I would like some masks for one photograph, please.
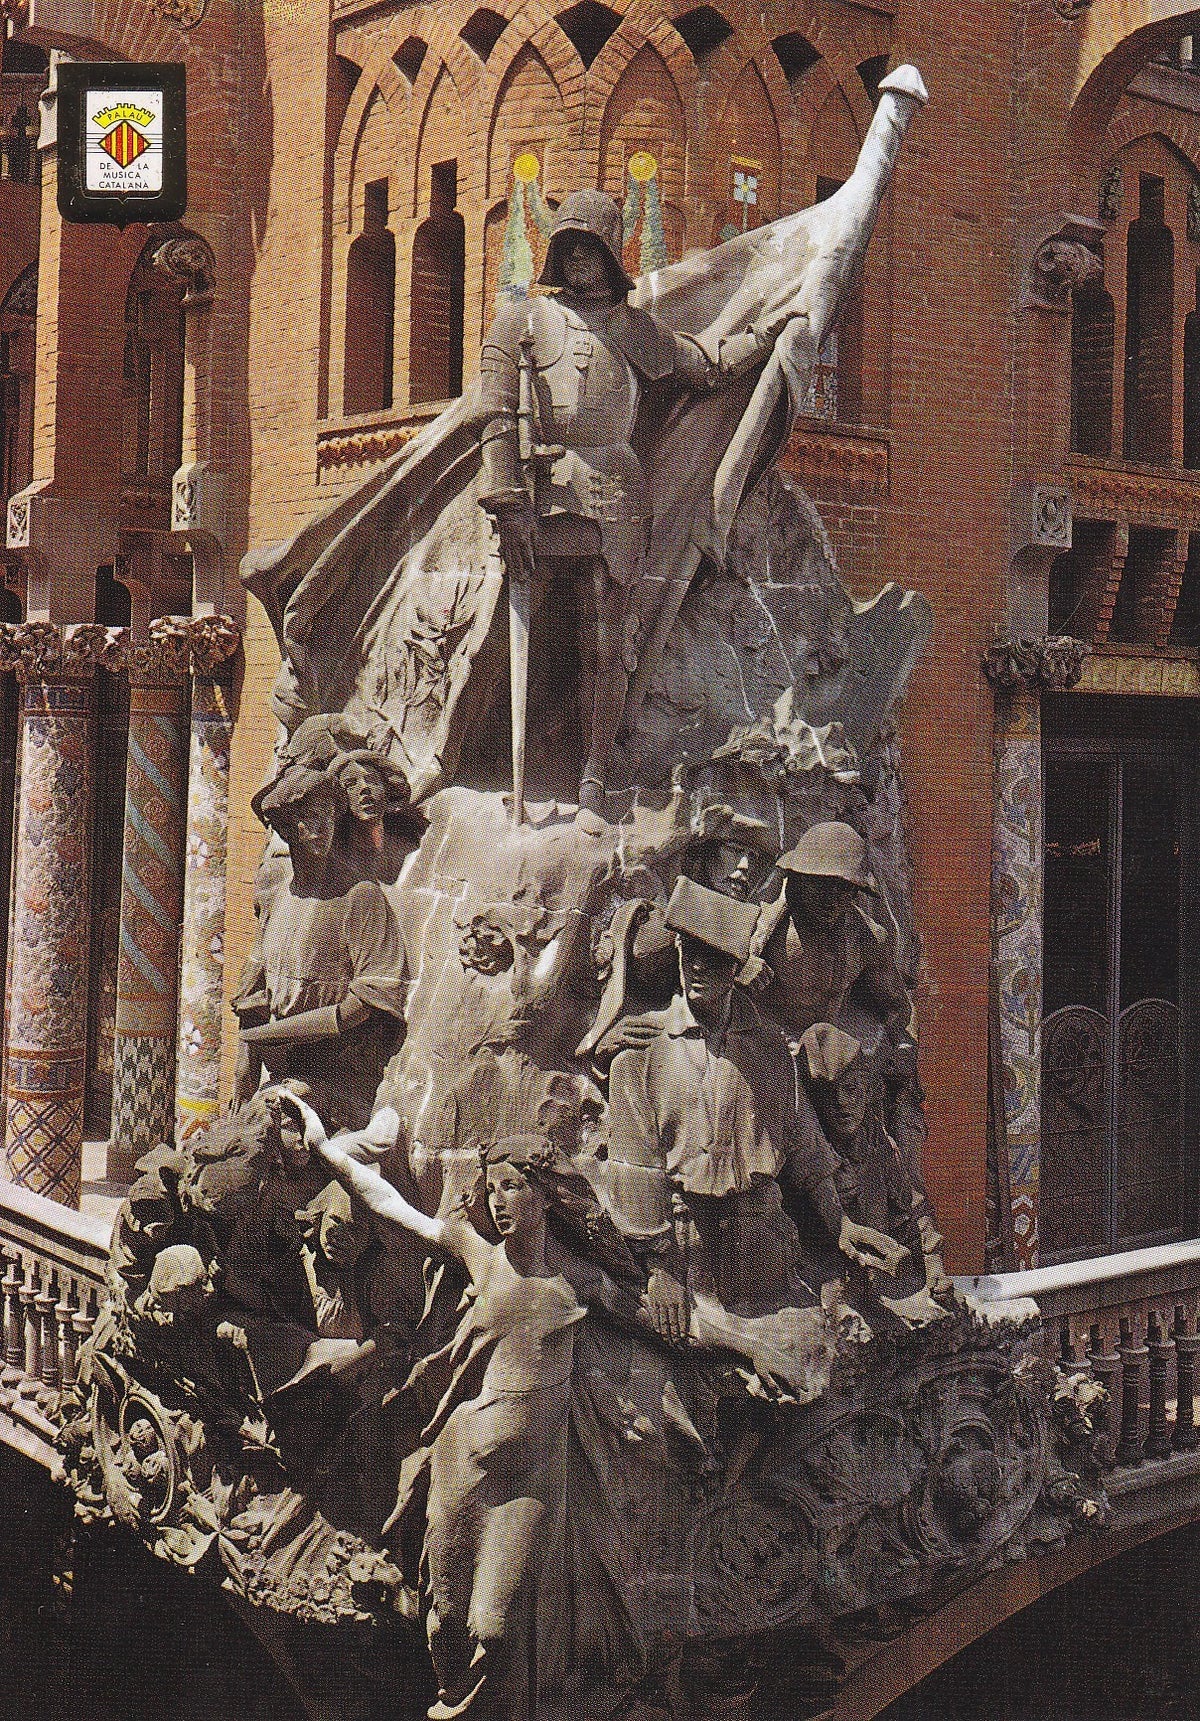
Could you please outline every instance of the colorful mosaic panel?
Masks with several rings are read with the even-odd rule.
[[[131,688],[113,1085],[112,1141],[127,1175],[140,1153],[173,1135],[177,984],[183,891],[183,858],[186,788],[183,686],[142,686],[135,681]]]
[[[1042,978],[1042,836],[1040,720],[1037,694],[1019,691],[998,698],[995,752],[995,817],[993,847],[993,931],[999,1001],[1004,1114],[1011,1194],[1016,1266],[1031,1267],[1038,1263],[1037,1193],[1039,1153]]]
[[[12,928],[12,959],[5,1089],[5,1152],[10,1179],[63,1202],[78,1203],[83,1136],[84,1062],[81,1052],[86,1036],[91,821],[93,797],[93,690],[90,679],[44,682],[31,680],[24,686],[20,801]]]
[[[224,945],[230,745],[233,730],[227,687],[197,676],[193,682],[182,950],[178,1016],[179,1028],[175,1099],[177,1132],[181,1140],[194,1132],[218,1112],[224,972]]]

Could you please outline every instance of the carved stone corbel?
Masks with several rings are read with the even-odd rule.
[[[216,271],[215,258],[211,245],[202,236],[189,232],[166,238],[155,248],[152,260],[153,267],[168,276],[186,283],[182,304],[187,307],[210,302],[215,288]]]
[[[1081,678],[1083,662],[1091,651],[1090,643],[1068,636],[1045,636],[1041,638],[1016,637],[994,641],[982,651],[982,668],[989,681],[998,688],[1009,690],[1020,688],[1039,689],[1049,692],[1065,691],[1075,686]]]
[[[1062,217],[1059,228],[1048,235],[1036,246],[1030,261],[1024,305],[1057,312],[1069,312],[1073,293],[1103,275],[1102,243],[1104,228],[1102,221],[1076,215]]]
[[[160,20],[174,25],[181,30],[191,30],[202,22],[208,11],[209,0],[150,0],[150,9]]]

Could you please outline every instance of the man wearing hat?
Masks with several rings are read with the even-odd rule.
[[[715,1296],[731,1313],[754,1316],[813,1301],[817,1287],[806,1284],[801,1272],[799,1233],[784,1204],[782,1181],[807,1199],[844,1254],[864,1265],[893,1273],[905,1253],[892,1239],[845,1216],[835,1187],[836,1159],[823,1137],[782,1033],[767,1023],[733,982],[749,951],[757,916],[755,908],[682,877],[678,880],[667,907],[666,924],[676,935],[683,992],[658,1017],[659,1031],[648,1044],[621,1052],[611,1066],[606,1181],[613,1216],[652,1264],[646,1301],[657,1330],[666,1338],[680,1338],[687,1330],[687,1291]]]
[[[499,312],[482,346],[484,506],[495,520],[505,571],[512,582],[527,582],[543,560],[585,563],[592,587],[593,624],[580,630],[581,715],[590,746],[580,788],[580,805],[602,816],[606,775],[634,662],[631,601],[646,551],[651,511],[649,481],[633,445],[646,387],[673,384],[710,392],[764,360],[782,324],[733,332],[711,354],[697,340],[671,331],[650,313],[627,302],[634,284],[622,264],[623,218],[617,200],[599,190],[582,190],[566,196],[557,213],[540,282],[554,294],[507,305]]]
[[[754,952],[770,970],[762,997],[764,1008],[780,1023],[790,1040],[796,1040],[816,1021],[836,1022],[849,997],[881,1021],[908,1010],[908,996],[895,966],[889,934],[866,910],[862,899],[880,894],[868,865],[866,842],[852,826],[838,820],[814,824],[776,864],[785,881],[781,897],[764,909],[754,938]]]

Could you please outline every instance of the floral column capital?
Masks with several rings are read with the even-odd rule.
[[[1084,661],[1091,651],[1089,643],[1068,636],[1044,636],[1039,638],[1015,637],[995,641],[982,652],[982,669],[995,687],[1009,690],[1023,688],[1055,692],[1069,690],[1080,681]]]

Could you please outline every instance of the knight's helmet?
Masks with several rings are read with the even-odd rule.
[[[623,295],[633,290],[634,282],[622,264],[623,234],[623,218],[620,205],[611,195],[599,190],[584,189],[569,194],[558,208],[539,285],[561,288],[566,285],[561,266],[562,242],[565,236],[577,233],[587,233],[600,244],[607,257],[614,290]]]

